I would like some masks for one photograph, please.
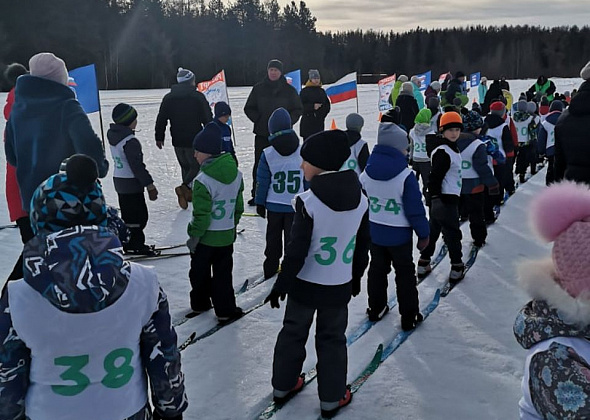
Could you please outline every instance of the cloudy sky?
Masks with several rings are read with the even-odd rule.
[[[590,24],[590,0],[427,0],[411,1],[389,0],[305,0],[317,20],[317,28],[322,31],[333,31],[359,28],[401,32],[419,27],[426,28],[437,28],[483,24],[484,25],[525,25],[558,26],[575,24],[579,26]],[[278,0],[282,7],[287,4],[286,0]]]

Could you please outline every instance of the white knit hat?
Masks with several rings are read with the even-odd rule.
[[[43,78],[68,86],[68,72],[64,61],[52,53],[45,52],[43,53],[39,53],[33,56],[29,61],[30,75]]]
[[[590,60],[581,70],[580,75],[583,80],[590,80]]]

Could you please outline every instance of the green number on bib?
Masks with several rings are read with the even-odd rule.
[[[115,165],[117,169],[119,169],[123,168],[123,165],[121,161],[120,157],[114,157]]]
[[[392,212],[397,215],[398,214],[400,213],[401,209],[401,208],[395,199],[389,199],[386,204],[385,209],[385,211],[389,211]]]
[[[324,237],[320,239],[320,243],[322,243],[321,250],[328,253],[328,257],[324,258],[319,254],[315,254],[314,257],[317,263],[321,265],[331,265],[336,260],[337,254],[336,249],[332,246],[336,243],[337,239],[336,237]]]
[[[288,192],[293,194],[299,192],[301,184],[301,175],[299,170],[296,170],[292,171],[288,171],[287,183],[287,190]]]
[[[521,134],[524,136],[528,135],[528,128],[527,126],[523,126],[522,128],[521,126]]]
[[[275,182],[273,184],[273,189],[275,193],[280,194],[284,192],[285,190],[285,186],[286,176],[285,172],[281,171],[275,173],[273,177]]]
[[[220,220],[223,219],[226,213],[225,206],[224,208],[226,201],[224,200],[217,200],[219,201],[214,201],[214,208],[212,212],[211,217],[216,220]]]
[[[462,169],[466,170],[470,168],[471,168],[472,164],[468,161],[464,160],[462,162]]]
[[[133,375],[134,369],[131,365],[133,354],[133,350],[126,348],[119,348],[111,352],[105,357],[104,364],[104,368],[107,373],[101,382],[106,388],[119,388],[127,384]],[[118,366],[116,362],[119,358],[123,358],[123,360]]]
[[[87,354],[82,356],[66,356],[55,358],[53,363],[57,366],[68,366],[69,368],[59,376],[65,381],[71,381],[75,383],[75,385],[52,385],[51,388],[54,393],[64,396],[74,396],[79,394],[85,390],[90,383],[90,379],[85,375],[80,370],[89,363],[89,357]]]
[[[345,264],[349,264],[352,262],[354,254],[356,235],[354,235],[346,247],[344,251],[342,259]]]
[[[379,203],[379,199],[376,197],[369,197],[371,203],[370,206],[370,210],[374,213],[376,213],[380,211],[381,210],[381,206]]]
[[[232,210],[230,215],[229,218],[232,219],[234,218],[235,208],[235,204],[237,200],[238,199],[230,199],[230,203],[232,206]]]
[[[351,160],[348,160],[347,165],[348,169],[355,170],[357,166],[357,161],[353,159],[349,159]]]

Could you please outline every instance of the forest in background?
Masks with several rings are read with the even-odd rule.
[[[478,26],[428,30],[419,28],[399,34],[393,27],[389,32],[354,30],[323,32],[316,30],[316,19],[304,1],[292,2],[281,8],[276,0],[235,0],[229,3],[221,0],[0,0],[0,71],[11,62],[27,64],[30,57],[38,52],[49,51],[64,59],[69,69],[95,63],[100,89],[133,89],[166,87],[175,82],[176,69],[180,66],[191,69],[198,81],[209,79],[221,69],[225,69],[228,85],[252,85],[264,77],[268,60],[275,57],[283,61],[285,72],[300,68],[304,80],[310,67],[320,69],[324,83],[330,83],[349,72],[376,74],[414,74],[432,70],[434,78],[446,71],[480,72],[489,79],[503,75],[510,79],[535,78],[539,75],[575,77],[590,57],[590,26],[544,28],[533,26]]]

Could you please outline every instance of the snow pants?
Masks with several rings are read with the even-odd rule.
[[[388,276],[391,271],[392,263],[395,271],[395,279],[397,298],[399,305],[399,312],[402,316],[406,315],[410,317],[419,312],[419,307],[418,292],[416,283],[415,266],[413,260],[412,241],[405,244],[397,246],[383,246],[371,244],[370,252],[371,256],[370,265],[368,273],[368,301],[369,307],[378,313],[387,305],[388,295],[387,291],[388,285]]]
[[[190,188],[192,182],[197,175],[200,169],[200,166],[194,157],[194,151],[192,147],[174,147],[175,155],[176,153],[177,160],[180,165],[181,169],[182,183]]]
[[[515,157],[513,156],[511,157],[506,157],[506,161],[505,165],[503,181],[503,187],[511,196],[515,192],[514,171],[514,167]],[[501,190],[501,197],[503,197],[503,190]],[[495,178],[499,180],[498,176]]]
[[[430,228],[430,239],[429,244],[421,253],[421,259],[430,260],[435,251],[437,241],[442,231],[444,241],[448,248],[450,259],[452,264],[462,264],[462,247],[461,243],[462,235],[460,228],[458,209],[457,203],[444,203],[440,198],[432,199],[430,210],[430,216],[429,220]]]
[[[516,160],[516,173],[520,175],[526,174],[527,168],[531,165],[531,175],[534,175],[536,172],[536,155],[535,150],[532,144],[519,144],[518,152]],[[532,165],[534,165],[534,171]]]
[[[487,229],[485,221],[484,208],[484,192],[471,194],[465,194],[461,196],[463,203],[465,212],[469,219],[471,236],[475,244],[482,245],[487,237]]]
[[[284,250],[290,239],[291,228],[293,221],[295,212],[286,213],[267,211],[267,215],[266,246],[264,254],[266,258],[263,264],[264,275],[268,279],[277,273]]]
[[[301,371],[306,355],[305,347],[314,316],[317,310],[315,343],[317,355],[318,389],[319,397],[322,402],[337,402],[343,397],[346,391],[347,369],[347,350],[345,333],[348,321],[348,305],[313,307],[305,305],[288,295],[282,329],[278,336],[274,351],[272,385],[276,390],[285,391],[291,390],[296,384]]]
[[[213,247],[199,243],[196,248],[195,252],[191,254],[191,267],[189,273],[189,277],[192,288],[190,295],[191,308],[196,311],[204,311],[210,309],[213,304],[217,317],[233,316],[236,309],[236,305],[232,280],[233,262],[233,244],[221,247]]]
[[[429,177],[431,169],[431,161],[420,162],[414,161],[412,167],[415,172],[415,174],[418,181],[421,177],[422,185],[422,191],[424,196],[429,180]]]
[[[271,145],[267,137],[259,135],[255,135],[255,149],[254,162],[252,171],[252,175],[253,183],[251,193],[252,198],[256,197],[255,196],[256,182],[257,177],[256,175],[259,162],[264,149]]]
[[[148,211],[145,199],[144,192],[131,194],[118,194],[118,199],[121,212],[121,217],[129,229],[130,233],[130,240],[125,246],[125,248],[134,249],[139,249],[145,245],[145,236],[143,231],[147,225],[148,219]]]
[[[554,163],[555,159],[554,156],[547,156],[547,162],[546,183],[547,186],[555,182],[555,178]]]

